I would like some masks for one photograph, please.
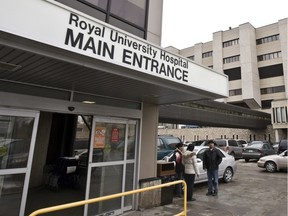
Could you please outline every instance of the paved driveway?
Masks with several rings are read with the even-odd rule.
[[[287,216],[287,172],[268,173],[263,169],[258,168],[255,160],[247,163],[242,159],[237,161],[238,165],[237,172],[232,182],[227,184],[221,182],[219,185],[219,192],[217,197],[208,196],[204,195],[207,191],[207,183],[196,184],[194,193],[196,201],[187,203],[187,215],[190,216]],[[183,206],[183,199],[178,198],[174,198],[172,204],[142,211],[143,212],[137,211],[126,215],[141,216],[154,216],[152,215],[165,216],[174,215],[180,212]]]

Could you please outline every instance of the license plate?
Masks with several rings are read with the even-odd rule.
[[[254,151],[252,150],[247,151],[250,152],[250,153]]]

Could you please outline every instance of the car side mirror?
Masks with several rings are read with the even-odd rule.
[[[199,158],[197,158],[197,163],[199,163],[203,161]]]

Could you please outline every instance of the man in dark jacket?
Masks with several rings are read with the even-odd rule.
[[[213,196],[217,196],[218,192],[218,170],[219,166],[222,161],[222,157],[220,151],[214,147],[215,144],[213,140],[210,140],[208,141],[209,149],[206,150],[203,155],[203,169],[206,170],[207,170],[208,184],[208,193],[206,193],[207,196],[211,195]],[[213,187],[214,185],[214,191],[213,189],[212,185]],[[212,184],[213,182],[213,186]]]

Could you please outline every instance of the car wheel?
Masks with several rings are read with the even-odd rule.
[[[277,167],[275,163],[271,161],[267,161],[269,162],[266,162],[265,167],[266,171],[271,172],[271,173],[276,171]]]
[[[228,166],[224,172],[223,177],[223,181],[226,183],[230,182],[232,180],[233,174],[233,170],[229,167]]]
[[[245,162],[249,162],[249,159],[245,159]]]

